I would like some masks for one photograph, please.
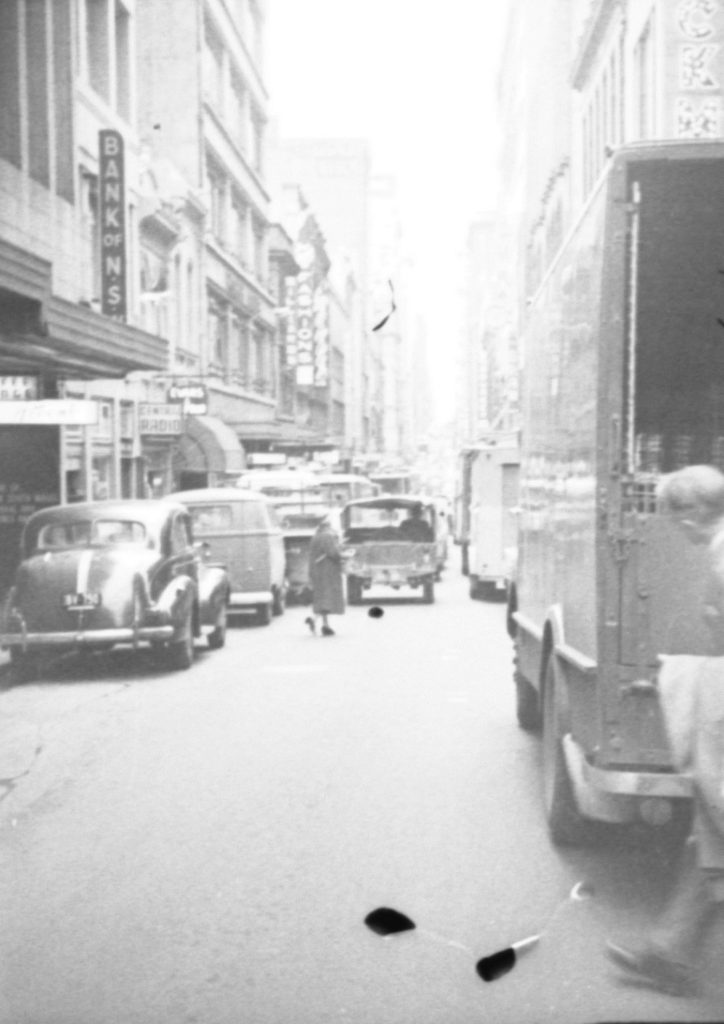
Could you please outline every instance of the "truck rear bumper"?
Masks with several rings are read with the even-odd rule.
[[[639,806],[642,801],[651,799],[674,800],[689,799],[692,795],[692,781],[688,776],[678,773],[674,773],[604,769],[591,765],[580,747],[568,733],[562,741],[569,775],[579,810],[585,816],[597,820],[613,822],[627,822],[637,818]]]

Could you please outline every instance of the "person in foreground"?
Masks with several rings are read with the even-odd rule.
[[[724,501],[724,475],[711,466],[691,466],[663,477],[658,492],[660,510],[695,544],[708,544],[708,576],[703,615],[711,632],[713,657],[685,657],[685,676],[675,685],[688,687],[691,696],[686,721],[670,721],[669,734],[677,727],[682,734],[672,745],[677,768],[688,771],[692,778],[694,808],[692,833],[684,848],[679,877],[669,902],[642,945],[630,948],[613,942],[607,943],[607,955],[639,983],[676,995],[694,994],[698,987],[698,974],[695,966],[713,910],[724,901],[724,695]],[[667,658],[659,678],[665,719],[667,710],[663,693]]]
[[[316,616],[322,617],[321,636],[334,636],[334,631],[329,625],[328,618],[329,614],[344,614],[345,608],[343,580],[344,555],[338,538],[333,528],[329,517],[325,517],[317,528],[310,545],[309,562],[309,574],[313,600],[313,615],[305,620],[312,633],[316,634]]]

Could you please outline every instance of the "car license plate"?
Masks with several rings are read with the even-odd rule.
[[[100,606],[101,602],[101,595],[98,593],[89,593],[85,594],[77,593],[63,595],[63,604],[65,608],[72,610],[91,609]]]

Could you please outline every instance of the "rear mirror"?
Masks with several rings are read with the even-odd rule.
[[[205,559],[209,557],[211,550],[209,542],[205,540],[198,540],[194,542],[194,548],[201,558]]]

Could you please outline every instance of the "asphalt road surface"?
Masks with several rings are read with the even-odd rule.
[[[557,851],[549,842],[541,812],[539,741],[518,730],[514,720],[510,645],[504,631],[504,605],[469,600],[466,582],[452,565],[432,607],[411,601],[385,601],[381,618],[368,615],[374,600],[334,621],[336,637],[314,638],[303,624],[307,609],[293,608],[267,628],[247,624],[231,630],[224,651],[199,651],[191,671],[158,673],[145,652],[117,651],[110,656],[61,659],[36,683],[12,687],[6,674],[0,692],[0,1022],[7,1024],[441,1024],[724,1019],[724,921],[712,933],[705,964],[706,990],[697,999],[680,999],[622,985],[601,952],[605,937],[636,937],[653,917],[672,880],[673,857],[665,845],[645,843],[633,834],[587,850]],[[510,944],[537,934],[541,938],[499,980],[484,982],[475,964]],[[399,910],[415,921],[416,929],[383,938],[364,924],[365,916],[380,906]]]

